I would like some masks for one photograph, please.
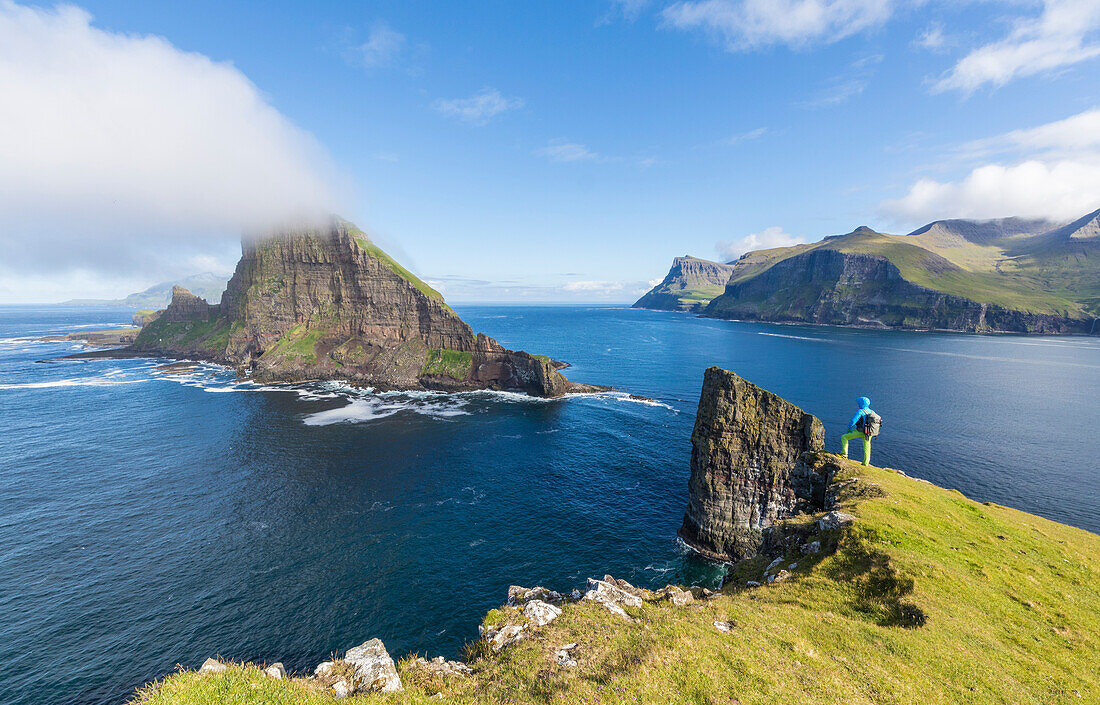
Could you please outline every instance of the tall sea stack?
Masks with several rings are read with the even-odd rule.
[[[219,305],[210,305],[181,288],[174,291],[172,302],[159,319],[142,329],[131,351],[208,360],[230,365],[260,381],[346,380],[385,389],[428,389],[451,390],[484,389],[516,390],[547,397],[597,388],[570,383],[548,358],[508,350],[485,334],[476,334],[443,300],[441,294],[401,266],[350,223],[336,218],[324,226],[290,229],[243,242],[243,255]]]
[[[706,370],[692,441],[691,471],[689,483],[689,503],[679,535],[696,551],[716,560],[737,560],[754,555],[761,545],[763,531],[779,519],[822,508],[831,472],[814,462],[816,453],[824,448],[824,428],[818,419],[783,399],[717,366]]]

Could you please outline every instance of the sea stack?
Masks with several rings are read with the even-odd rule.
[[[754,555],[760,547],[764,531],[778,520],[823,508],[831,471],[814,461],[824,445],[824,429],[819,419],[780,397],[716,366],[706,370],[692,441],[691,471],[689,482],[689,503],[679,536],[699,553],[716,560],[739,560]]]
[[[335,217],[324,226],[287,229],[243,242],[243,255],[219,305],[211,305],[178,287],[165,313],[142,330],[130,352],[208,360],[232,366],[259,381],[294,381],[339,379],[389,390],[435,389],[449,391],[484,389],[515,390],[549,398],[573,391],[592,391],[600,388],[570,383],[549,358],[511,351],[486,335],[476,333],[445,303],[441,294],[393,260],[352,224]]]

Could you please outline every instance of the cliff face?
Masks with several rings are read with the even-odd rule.
[[[723,292],[733,270],[732,266],[688,256],[675,258],[669,272],[663,281],[634,303],[632,307],[661,310],[700,310],[713,298]]]
[[[734,560],[752,556],[761,545],[764,530],[782,518],[823,508],[832,472],[828,464],[817,461],[816,453],[824,448],[824,428],[819,420],[789,402],[746,381],[731,372],[713,366],[706,371],[692,440],[691,472],[689,483],[689,503],[679,535],[698,552],[718,560]]]
[[[490,337],[475,333],[443,301],[442,296],[386,255],[351,224],[336,219],[326,227],[283,232],[243,244],[243,255],[218,307],[210,305],[182,289],[173,290],[173,300],[162,316],[144,329],[134,345],[135,350],[208,359],[240,368],[261,381],[294,381],[316,379],[343,379],[388,389],[515,389],[542,396],[556,396],[584,386],[570,384],[547,359],[507,350]]]
[[[703,312],[708,316],[746,320],[781,321],[919,329],[948,329],[974,332],[993,331],[1052,334],[1087,333],[1092,325],[1088,320],[1014,310],[936,291],[907,281],[887,257],[822,248],[812,250],[783,260],[751,278],[730,283],[723,294],[712,301]],[[930,253],[923,266],[939,275],[951,275],[959,269],[949,262]]]

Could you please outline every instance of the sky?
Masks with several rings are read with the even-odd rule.
[[[134,2],[106,0],[63,5],[0,2],[0,303],[120,297],[158,282],[204,271],[229,274],[240,252],[240,237],[278,223],[335,213],[359,225],[393,256],[456,302],[630,302],[663,277],[673,257],[686,254],[725,261],[752,249],[813,241],[862,226],[903,234],[935,219],[1023,216],[1068,220],[1100,207],[1100,0],[612,0],[532,2],[382,0],[347,2]]]

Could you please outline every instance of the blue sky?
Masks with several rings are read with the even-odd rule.
[[[745,0],[590,2],[80,2],[85,22],[52,22],[53,4],[29,7],[1,0],[0,31],[87,34],[108,54],[103,74],[127,73],[119,65],[144,59],[128,44],[159,36],[165,64],[182,62],[158,80],[155,60],[144,60],[147,77],[117,88],[145,95],[187,83],[192,54],[207,56],[227,81],[252,82],[267,119],[284,120],[255,150],[293,156],[254,169],[296,193],[317,187],[326,201],[453,300],[629,301],[663,275],[676,254],[728,259],[747,248],[814,240],[865,225],[902,233],[934,218],[1026,215],[1070,218],[1100,205],[1100,1],[954,2],[883,0]],[[235,222],[177,216],[203,210],[209,196],[200,188],[162,224],[162,213],[106,213],[85,234],[81,217],[65,222],[66,237],[84,239],[69,261],[51,261],[68,241],[40,235],[43,214],[19,202],[0,202],[14,268],[0,271],[0,300],[60,300],[74,294],[119,295],[185,269],[229,269],[237,254]],[[98,60],[91,48],[71,64],[0,54],[0,83],[47,72],[64,93],[73,72]],[[139,170],[142,186],[169,174],[165,188],[177,193],[171,156],[156,151]],[[254,120],[200,109],[185,122],[241,125]],[[30,199],[65,200],[46,173]],[[88,179],[124,187],[131,175],[99,175],[89,159]],[[55,143],[33,125],[18,144]],[[98,153],[131,151],[123,134]],[[305,187],[290,179],[315,169],[320,176]],[[148,139],[175,140],[170,125]],[[59,117],[53,131],[71,128]]]

